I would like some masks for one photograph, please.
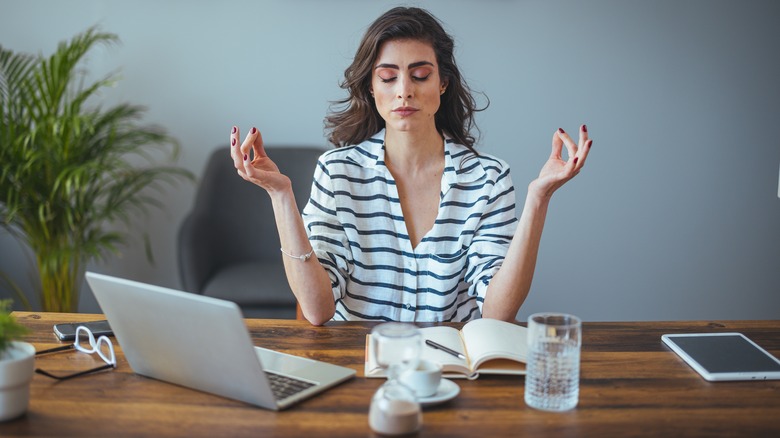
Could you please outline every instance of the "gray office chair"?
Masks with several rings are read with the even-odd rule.
[[[183,290],[237,302],[246,318],[296,318],[296,301],[290,289],[284,272],[278,234],[269,196],[265,191],[238,176],[229,155],[228,146],[222,146],[212,153],[199,185],[193,209],[183,221],[178,234],[178,257],[180,274]],[[325,150],[314,147],[280,147],[265,147],[268,154],[283,173],[290,177],[298,206],[301,212],[309,198],[312,179],[317,160]]]

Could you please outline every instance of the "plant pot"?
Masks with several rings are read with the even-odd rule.
[[[30,343],[16,341],[11,343],[8,349],[0,355],[0,421],[4,421],[18,417],[26,412],[29,404],[30,386],[34,370],[35,349]]]

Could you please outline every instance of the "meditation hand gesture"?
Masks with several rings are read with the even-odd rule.
[[[550,157],[541,170],[538,178],[531,182],[529,186],[529,192],[545,198],[551,197],[554,192],[579,173],[584,165],[593,141],[589,139],[586,125],[581,125],[579,142],[575,143],[564,130],[560,129],[554,133],[552,141],[552,151]],[[562,151],[564,143],[568,153],[568,161],[564,161],[562,157]]]
[[[237,172],[243,179],[261,187],[270,193],[287,189],[291,187],[290,179],[281,173],[275,163],[268,157],[263,146],[262,136],[259,131],[253,127],[242,144],[238,147],[239,131],[234,125],[230,138],[230,152]]]

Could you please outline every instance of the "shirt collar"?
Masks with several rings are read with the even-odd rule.
[[[453,185],[473,183],[486,177],[486,172],[479,157],[466,147],[457,143],[445,133],[444,149],[445,153],[445,166],[442,181],[442,191]],[[350,158],[365,168],[386,169],[384,141],[386,130],[382,129],[378,133],[356,146],[350,154]]]

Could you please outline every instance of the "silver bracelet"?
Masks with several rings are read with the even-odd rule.
[[[303,262],[305,262],[313,255],[314,251],[313,249],[309,252],[305,254],[301,255],[294,255],[287,252],[280,248],[280,251],[285,255],[291,258],[298,259],[302,261]]]

